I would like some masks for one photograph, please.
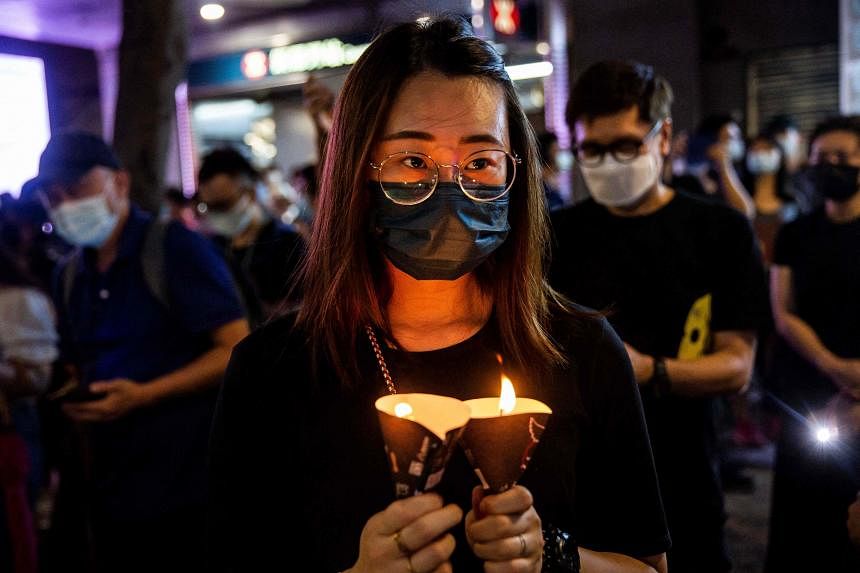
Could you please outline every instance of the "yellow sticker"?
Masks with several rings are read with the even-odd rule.
[[[712,294],[707,294],[695,301],[687,317],[684,329],[684,335],[680,345],[677,357],[683,360],[689,360],[698,358],[704,355],[710,341],[710,327]]]

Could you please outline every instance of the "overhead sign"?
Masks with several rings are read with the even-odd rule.
[[[277,76],[295,73],[307,72],[330,68],[334,68],[351,65],[356,61],[369,44],[354,45],[346,44],[335,38],[328,39],[272,48],[267,52],[260,50],[254,50],[244,53],[242,60],[242,72],[245,78],[253,80],[268,76]]]
[[[335,37],[318,41],[282,46],[266,49],[256,49],[241,53],[226,54],[192,62],[189,67],[188,76],[189,87],[231,85],[248,83],[269,78],[352,65],[370,44],[348,44]]]
[[[346,44],[335,38],[325,40],[316,41],[273,48],[269,51],[269,71],[271,75],[282,75],[291,73],[312,71],[327,68],[334,68],[353,64],[369,44],[356,45]]]

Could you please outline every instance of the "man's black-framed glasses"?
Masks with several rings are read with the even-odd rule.
[[[510,190],[515,178],[517,164],[521,163],[521,159],[504,150],[496,149],[487,149],[474,152],[458,163],[446,164],[437,163],[431,156],[420,152],[410,151],[401,151],[388,155],[378,164],[371,162],[370,166],[377,172],[377,180],[386,197],[395,203],[402,205],[414,205],[422,202],[430,197],[436,188],[439,178],[439,167],[455,168],[454,178],[465,195],[474,201],[483,202],[493,201],[502,197]]]
[[[607,145],[587,141],[575,146],[574,151],[576,159],[582,164],[589,167],[600,165],[608,152],[617,162],[627,164],[633,162],[639,155],[641,150],[660,130],[663,124],[663,120],[658,120],[644,137],[640,139],[627,137],[618,139]]]

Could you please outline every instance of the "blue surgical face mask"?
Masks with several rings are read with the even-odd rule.
[[[373,229],[384,253],[394,266],[418,280],[454,280],[474,270],[504,242],[510,229],[508,222],[509,194],[489,202],[477,202],[466,196],[457,183],[439,183],[430,198],[416,205],[399,205],[387,198],[376,183],[371,184],[374,204],[372,219]]]
[[[63,202],[56,208],[50,209],[49,216],[58,235],[67,242],[75,246],[98,248],[102,246],[114,230],[118,221],[118,214],[113,212],[110,208],[104,192],[98,195],[84,199]]]

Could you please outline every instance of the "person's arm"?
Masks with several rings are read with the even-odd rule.
[[[74,419],[80,421],[106,421],[119,418],[136,409],[152,405],[174,397],[200,391],[218,384],[228,363],[233,347],[248,334],[249,330],[246,319],[235,320],[215,329],[212,333],[213,348],[186,365],[157,379],[142,384],[126,379],[118,379],[93,383],[88,387],[92,392],[105,394],[104,398],[90,402],[67,404],[63,406],[64,412]]]
[[[749,219],[753,219],[756,213],[755,205],[749,193],[738,176],[727,150],[724,145],[715,144],[708,154],[714,162],[720,180],[720,184],[727,204],[740,212]]]
[[[717,170],[726,201],[731,206],[743,214],[749,219],[754,219],[756,212],[755,205],[749,193],[741,181],[731,162],[723,162],[718,165]]]
[[[771,272],[771,300],[776,328],[777,332],[787,341],[790,346],[811,364],[834,381],[840,388],[856,397],[860,397],[860,368],[857,360],[845,360],[832,353],[823,343],[811,326],[797,315],[794,310],[794,298],[791,267],[774,265]]]
[[[663,358],[672,393],[689,397],[714,395],[739,392],[745,388],[750,379],[754,362],[756,339],[755,333],[751,331],[726,331],[714,333],[714,352],[696,359],[684,360],[672,358]],[[627,343],[626,345],[638,384],[643,385],[648,383],[653,379],[655,363],[654,358],[642,354]]]
[[[579,547],[580,573],[667,573],[667,561],[665,553],[649,557],[635,558],[616,553],[598,552]]]
[[[856,501],[849,507],[848,514],[847,526],[849,533],[849,537],[856,547],[860,550],[860,494],[859,492]]]
[[[153,404],[172,397],[195,392],[215,386],[219,383],[229,360],[233,347],[249,334],[249,327],[246,319],[239,319],[228,323],[216,329],[212,334],[213,348],[185,366],[142,386],[145,391],[146,403]],[[105,391],[98,388],[97,384],[93,384],[91,388],[94,392]]]

